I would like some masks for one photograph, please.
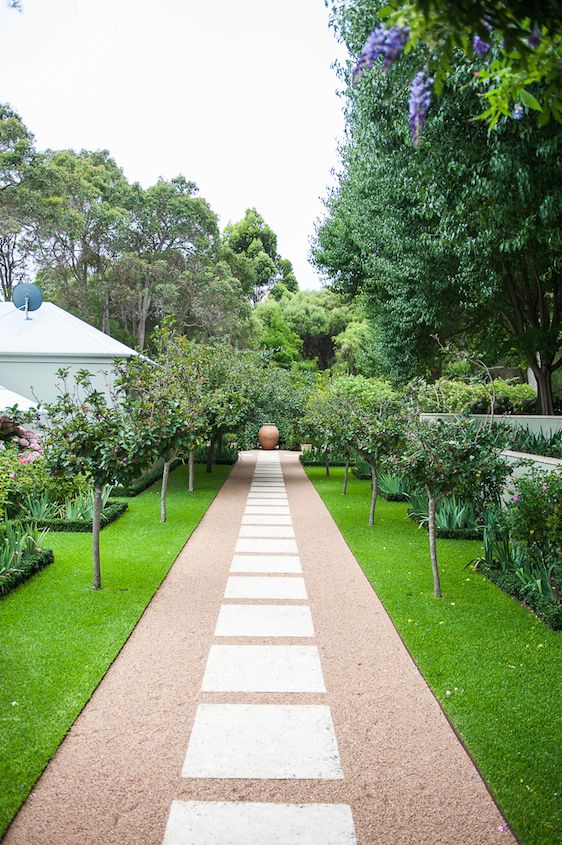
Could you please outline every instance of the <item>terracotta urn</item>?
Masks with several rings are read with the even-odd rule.
[[[259,429],[258,436],[259,442],[263,450],[273,450],[278,445],[280,436],[278,428],[272,424],[265,424]]]

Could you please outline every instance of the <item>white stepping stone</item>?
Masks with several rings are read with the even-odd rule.
[[[281,538],[294,538],[294,532],[292,526],[275,526],[261,525],[257,526],[253,525],[242,525],[239,534],[240,537],[258,537]]]
[[[235,553],[263,553],[296,554],[298,551],[295,539],[275,538],[239,538],[236,543],[235,549]]]
[[[279,497],[275,499],[271,499],[259,497],[249,497],[247,501],[246,507],[254,507],[258,506],[267,507],[288,507],[288,501],[286,497]]]
[[[235,555],[231,563],[230,572],[237,573],[249,572],[256,573],[278,573],[293,574],[302,572],[300,557],[296,556],[270,555]]]
[[[288,804],[272,803],[175,801],[172,804],[162,845],[265,845],[352,845],[357,843],[351,809],[347,804]]]
[[[291,525],[292,523],[291,517],[286,515],[246,515],[242,517],[242,525]]]
[[[301,692],[322,693],[326,692],[317,646],[213,645],[210,651],[202,686],[204,692],[278,692],[297,693]]]
[[[227,599],[307,599],[307,596],[304,579],[299,577],[283,577],[236,576],[228,578],[224,596]]]
[[[248,494],[248,498],[257,498],[262,497],[270,499],[286,499],[287,495],[285,490],[250,490]]]
[[[221,637],[314,637],[314,631],[310,607],[301,605],[264,605],[238,604],[226,605],[222,604],[220,608],[214,636]]]
[[[213,704],[200,704],[197,711],[181,775],[187,778],[299,779],[343,779],[330,708],[326,705]]]
[[[250,514],[281,514],[290,515],[289,506],[281,504],[263,505],[247,504],[243,515]]]

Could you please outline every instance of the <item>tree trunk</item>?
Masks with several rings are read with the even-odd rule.
[[[164,463],[162,479],[161,496],[161,517],[160,519],[161,523],[165,523],[167,515],[166,508],[166,499],[169,476],[171,465],[175,459],[175,455]]]
[[[328,477],[330,476],[330,467],[329,456],[328,452],[324,452],[324,464],[327,478]]]
[[[206,473],[211,473],[213,468],[214,462],[214,453],[216,440],[216,436],[214,434],[211,438],[209,445],[207,461],[206,466]]]
[[[343,495],[346,495],[348,481],[349,467],[349,460],[346,460],[345,465],[344,472],[343,491]]]
[[[193,493],[194,489],[194,482],[195,460],[195,450],[193,449],[189,451],[188,466],[188,491]]]
[[[538,397],[538,409],[541,415],[554,415],[554,409],[552,383],[552,371],[550,366],[546,364],[542,364],[541,366],[535,365],[531,367],[537,383]]]
[[[100,527],[102,507],[102,503],[103,487],[94,487],[94,502],[92,520],[92,538],[93,560],[93,589],[97,590],[101,589],[100,547]]]
[[[436,546],[435,523],[435,517],[436,501],[427,487],[426,490],[428,497],[428,512],[429,516],[428,527],[430,554],[434,585],[434,593],[436,597],[442,598],[440,582],[440,578],[437,559]]]
[[[110,334],[110,309],[109,296],[107,293],[104,297],[103,305],[102,324],[102,331],[107,334]]]
[[[369,525],[374,525],[374,517],[376,505],[378,494],[378,484],[376,466],[375,464],[370,464],[371,474],[372,491],[370,507],[369,521]]]

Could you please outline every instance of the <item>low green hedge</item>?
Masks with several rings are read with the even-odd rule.
[[[135,497],[153,484],[157,480],[162,477],[163,471],[163,464],[158,464],[139,477],[128,485],[124,486],[114,487],[112,491],[113,495],[117,497],[123,497],[128,498]],[[171,467],[171,472],[182,463],[178,460],[173,463]]]
[[[486,566],[484,562],[480,562],[476,570],[506,593],[511,596],[525,606],[531,609],[541,621],[555,631],[562,630],[562,605],[543,596],[532,594],[522,594],[521,589],[522,585],[518,578],[512,573],[506,572]]]
[[[25,558],[20,564],[19,568],[4,574],[0,574],[0,596],[4,596],[13,590],[20,584],[27,580],[34,574],[49,564],[53,562],[54,558],[53,550],[48,549],[38,550]]]
[[[215,450],[213,458],[213,463],[216,465],[233,465],[237,462],[239,453],[237,448],[228,446],[224,446]],[[208,447],[200,447],[195,450],[195,459],[196,463],[206,463],[208,458]]]
[[[92,520],[78,520],[72,521],[61,518],[55,518],[32,523],[40,529],[46,529],[59,532],[92,532]],[[120,502],[109,500],[102,514],[100,527],[102,529],[113,522],[126,511],[129,505],[125,502]]]

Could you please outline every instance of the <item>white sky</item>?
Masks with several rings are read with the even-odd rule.
[[[160,176],[169,178],[180,172],[198,184],[200,191],[220,217],[221,225],[240,219],[247,207],[255,206],[277,233],[279,252],[292,261],[302,289],[320,286],[316,274],[307,261],[309,241],[333,167],[337,165],[336,145],[343,132],[342,99],[337,96],[338,80],[330,65],[342,52],[328,27],[328,15],[323,0],[23,0],[23,15],[11,10],[0,0],[0,98],[17,110],[36,137],[38,148],[108,149],[130,180],[149,186]]]

